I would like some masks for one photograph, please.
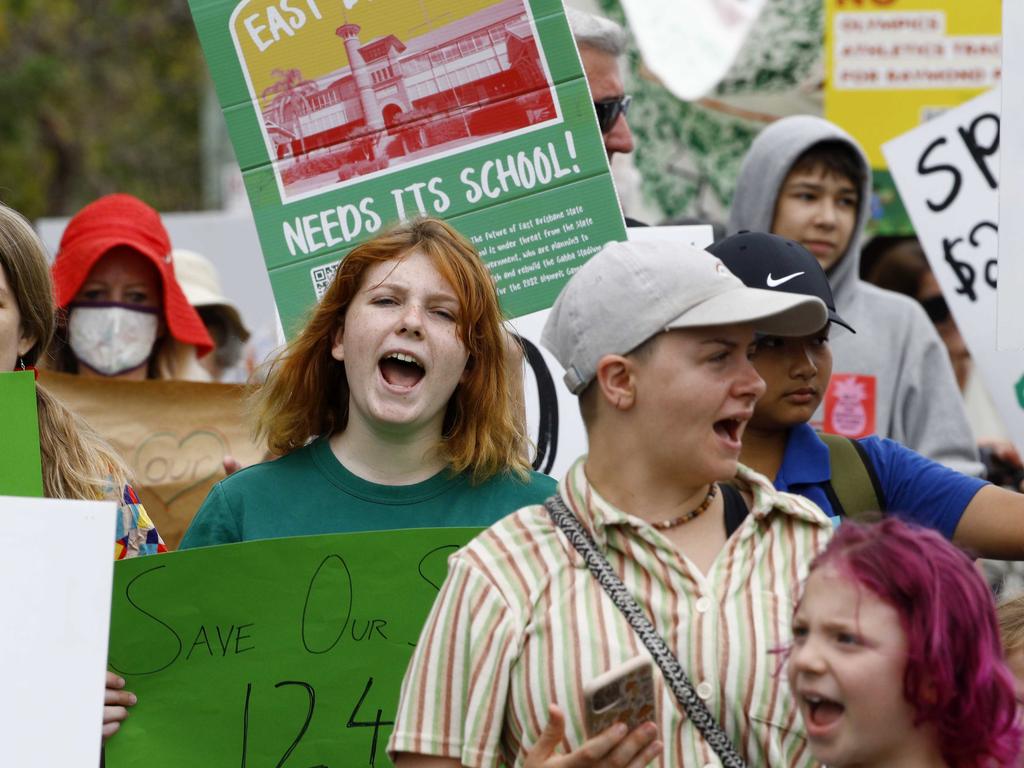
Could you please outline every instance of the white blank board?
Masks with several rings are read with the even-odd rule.
[[[0,765],[24,768],[97,768],[100,757],[102,714],[113,573],[113,558],[117,508],[115,503],[0,497],[0,691]]]

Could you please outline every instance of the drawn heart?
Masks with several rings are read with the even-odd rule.
[[[145,486],[161,499],[168,509],[178,499],[206,483],[223,468],[223,456],[231,452],[225,435],[214,430],[204,429],[194,431],[180,439],[172,432],[156,432],[142,442],[135,451],[133,465],[138,483]],[[167,497],[160,492],[161,487],[171,484],[178,486],[182,483],[190,484]]]

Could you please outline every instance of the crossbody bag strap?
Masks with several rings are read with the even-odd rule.
[[[871,521],[877,512],[885,511],[886,505],[880,481],[875,470],[874,465],[859,441],[839,435],[819,433],[819,437],[829,449],[830,471],[830,484],[841,505],[841,513],[854,520]]]
[[[589,569],[616,606],[620,610],[660,668],[669,687],[691,721],[726,768],[744,768],[744,763],[729,738],[715,720],[702,699],[698,695],[680,663],[609,564],[599,551],[588,533],[576,517],[566,506],[558,493],[546,500],[544,505],[553,521],[563,532],[585,561]]]

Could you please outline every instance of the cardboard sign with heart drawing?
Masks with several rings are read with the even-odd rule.
[[[253,444],[245,416],[244,389],[241,385],[170,381],[149,381],[137,382],[97,379],[44,371],[40,375],[40,384],[82,417],[121,453],[133,473],[132,484],[169,548],[174,550],[213,484],[224,477],[223,457],[230,454],[244,467],[262,460],[264,449]]]

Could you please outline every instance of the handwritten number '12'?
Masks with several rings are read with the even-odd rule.
[[[347,728],[373,727],[373,733],[369,761],[369,765],[374,768],[380,728],[386,725],[394,725],[393,721],[382,721],[382,710],[377,708],[375,720],[368,722],[363,722],[356,719],[359,715],[359,711],[372,687],[373,681],[372,676],[368,681],[346,724]],[[316,700],[315,689],[309,684],[302,681],[282,681],[275,684],[275,688],[286,686],[300,686],[305,689],[308,699],[308,706],[304,722],[288,748],[277,762],[275,768],[282,768],[307,731],[315,710]],[[248,736],[252,683],[247,683],[243,713],[243,733],[241,763],[241,768],[247,768]],[[328,768],[321,764],[312,768]]]
[[[275,684],[275,689],[288,685],[295,685],[303,687],[306,691],[308,698],[308,707],[305,719],[299,731],[288,748],[276,764],[275,768],[282,768],[293,751],[305,734],[312,718],[315,707],[315,692],[312,686],[305,682],[299,681],[282,681]],[[243,722],[243,736],[241,768],[246,768],[249,717],[252,683],[248,683],[246,689]],[[313,768],[328,768],[321,764]]]

